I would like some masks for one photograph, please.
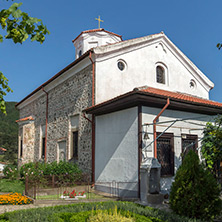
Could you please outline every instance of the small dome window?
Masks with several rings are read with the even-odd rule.
[[[78,54],[79,58],[82,54],[82,50],[79,50]]]
[[[165,84],[165,70],[162,66],[158,65],[156,68],[156,80],[158,83]]]

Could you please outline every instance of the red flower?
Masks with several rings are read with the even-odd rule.
[[[68,191],[64,191],[63,194],[63,196],[69,196],[69,192]]]

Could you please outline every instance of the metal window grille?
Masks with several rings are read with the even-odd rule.
[[[73,158],[78,158],[78,131],[74,131],[76,132],[73,132]]]
[[[166,136],[164,133],[164,136],[157,139],[157,158],[159,162],[161,165],[161,176],[173,176],[174,172],[174,158],[173,145],[172,143],[173,141],[171,136]]]
[[[44,158],[45,154],[45,138],[42,138],[42,158]]]
[[[182,159],[184,159],[184,158],[190,150],[192,150],[197,153],[197,144],[198,146],[197,141],[198,137],[194,135],[186,135],[186,138],[182,138]]]
[[[21,140],[20,143],[20,157],[24,156],[23,155],[23,140]]]
[[[164,70],[161,66],[157,66],[156,69],[156,81],[159,83],[165,84],[165,74]]]

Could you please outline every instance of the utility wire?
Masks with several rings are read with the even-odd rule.
[[[174,120],[179,121],[184,121],[188,120],[199,119],[207,117],[208,117],[209,119],[209,115],[204,115],[195,117],[191,118],[193,117],[188,117],[184,118],[171,120],[159,122],[155,124],[157,125],[165,123],[170,123],[176,121]],[[147,126],[151,125],[154,125],[154,123],[146,123],[142,125],[144,126],[149,125]],[[218,115],[216,115],[210,116],[211,118],[212,119],[216,117]],[[191,121],[190,123],[192,123]]]

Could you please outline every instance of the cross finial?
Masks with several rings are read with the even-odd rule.
[[[105,22],[99,18],[101,17],[99,16],[97,16],[99,17],[94,19],[98,20],[98,27],[100,30],[100,22]]]

